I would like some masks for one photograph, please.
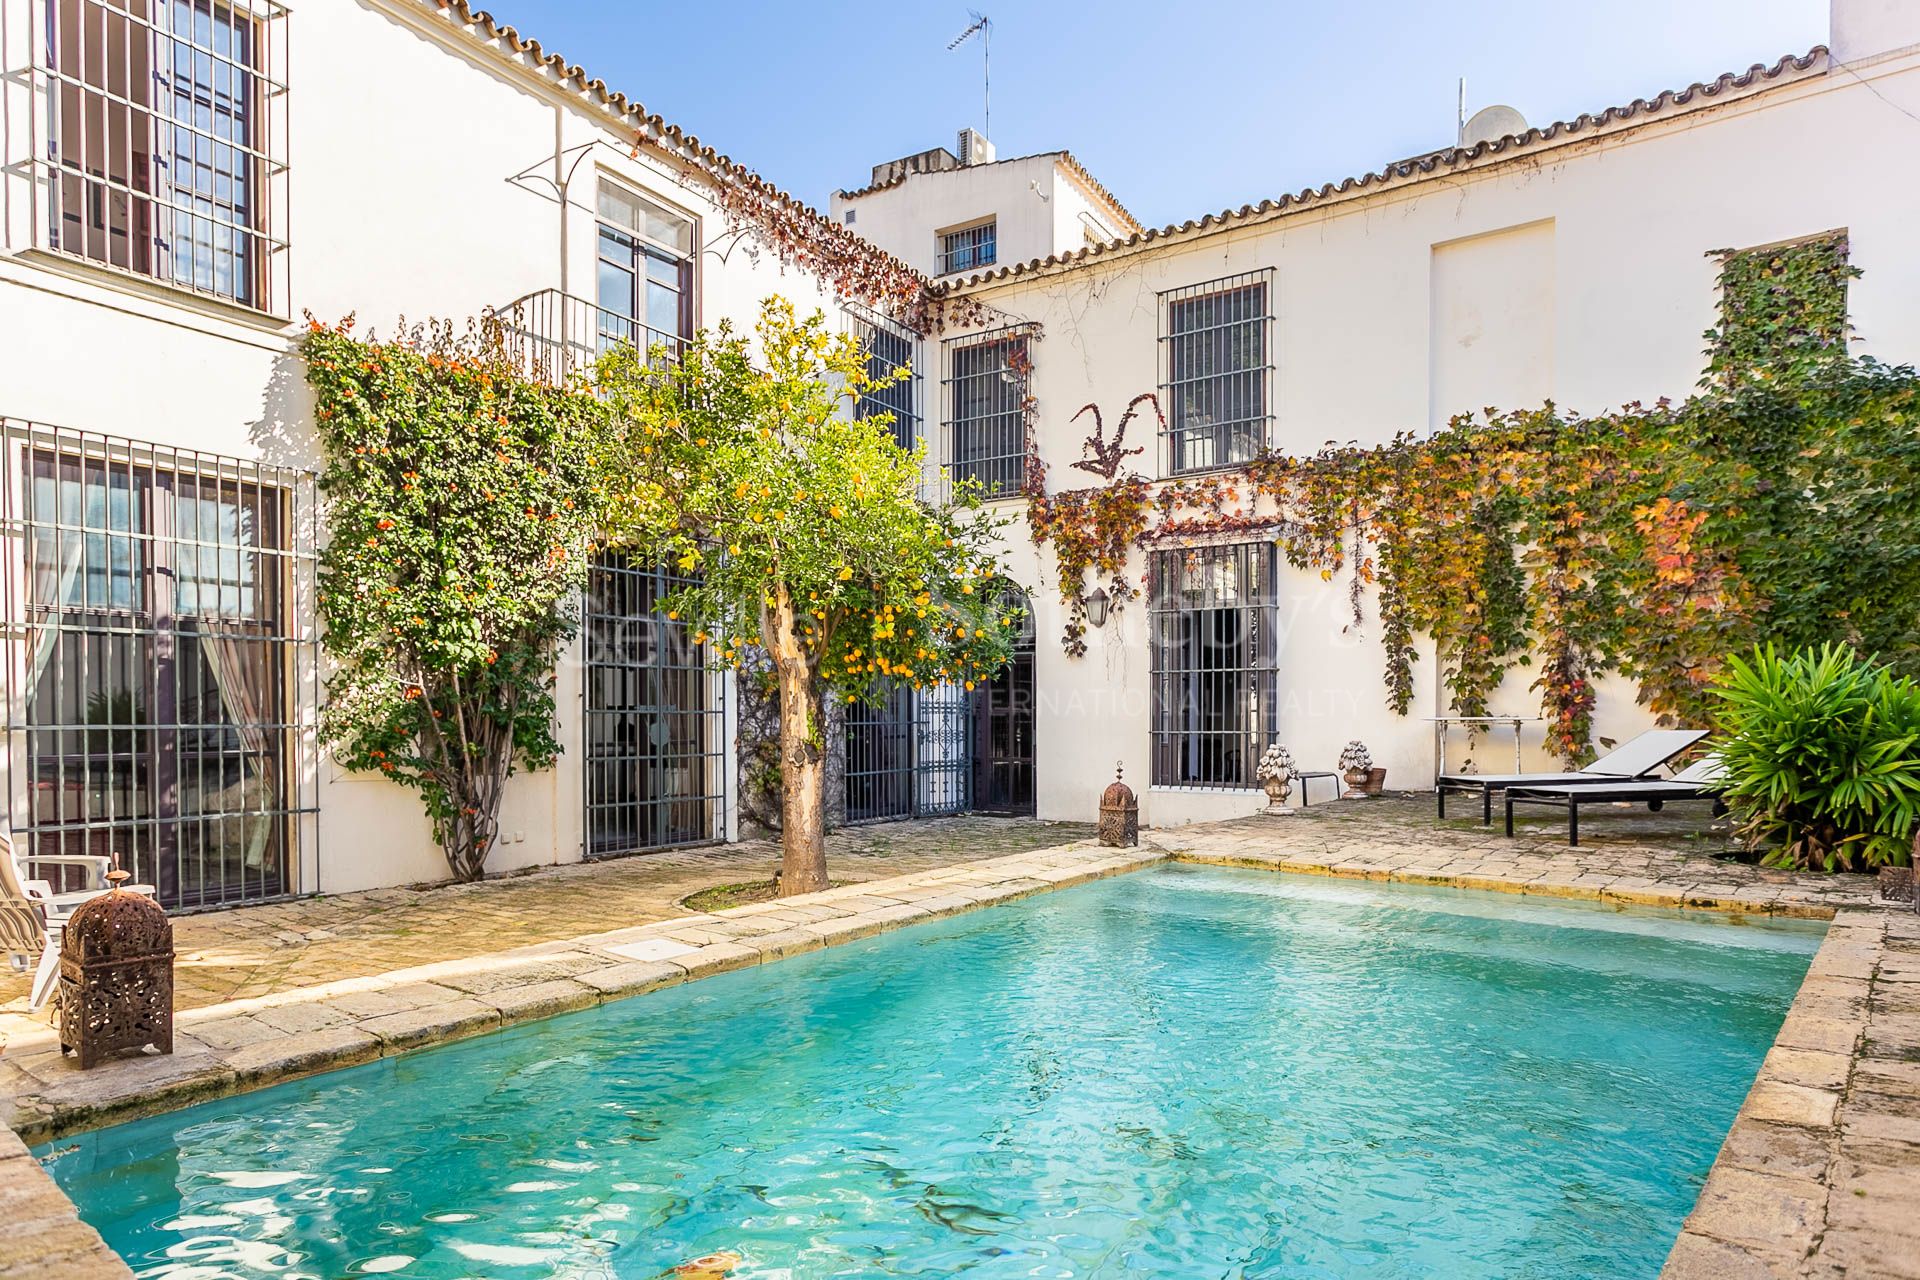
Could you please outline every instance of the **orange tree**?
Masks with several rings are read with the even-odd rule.
[[[418,791],[451,868],[459,880],[479,879],[496,838],[501,794],[516,765],[545,768],[560,750],[553,729],[552,675],[557,646],[573,632],[589,548],[603,522],[606,492],[597,475],[608,421],[604,406],[591,396],[519,378],[491,327],[426,326],[387,343],[355,336],[351,318],[335,326],[312,321],[302,343],[325,460],[321,481],[330,536],[320,559],[320,600],[330,667],[322,732],[347,767],[375,771]]]
[[[757,646],[771,661],[779,693],[783,894],[826,888],[823,725],[826,699],[876,700],[897,686],[977,682],[1005,664],[1019,620],[995,605],[993,544],[999,528],[968,485],[938,505],[919,497],[924,453],[896,444],[889,415],[856,413],[863,397],[887,384],[869,377],[865,352],[856,337],[830,331],[819,312],[802,320],[784,299],[765,301],[752,342],[726,324],[696,337],[676,362],[663,351],[614,350],[598,366],[599,389],[625,436],[616,491],[618,537],[638,554],[673,563],[696,579],[660,604],[737,669]]]

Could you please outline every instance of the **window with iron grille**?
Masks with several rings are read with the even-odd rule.
[[[868,309],[850,306],[847,311],[849,325],[866,347],[866,373],[877,382],[894,376],[899,370],[907,370],[909,376],[862,397],[854,408],[856,418],[867,418],[883,413],[892,414],[891,432],[902,449],[911,449],[920,438],[922,424],[921,399],[922,380],[919,370],[919,339],[911,330]]]
[[[940,234],[940,275],[967,271],[994,264],[996,260],[997,221],[989,221],[978,225]]]
[[[0,492],[9,496],[5,522],[8,634],[8,800],[21,851],[41,858],[110,856],[170,908],[210,907],[278,897],[302,889],[299,850],[313,847],[314,732],[304,718],[317,703],[317,646],[312,633],[312,477],[307,473],[0,419]]]
[[[1275,548],[1267,543],[1199,547],[1157,552],[1150,556],[1149,607],[1153,700],[1152,783],[1159,786],[1253,788],[1258,757],[1277,732],[1278,611]]]
[[[45,156],[47,247],[260,311],[285,306],[284,203],[287,145],[285,9],[271,0],[47,0],[43,60],[34,73],[45,82]]]
[[[711,649],[695,642],[685,625],[657,610],[660,599],[691,583],[685,576],[610,551],[597,555],[590,568],[584,619],[586,751],[585,838],[588,858],[723,840],[725,834],[726,762],[724,678],[711,667]]]
[[[1025,328],[999,330],[945,341],[947,405],[945,464],[953,481],[977,481],[989,497],[1018,490],[1024,471],[1027,442],[1026,402],[1031,364],[1031,331]]]
[[[1268,270],[1222,279],[1160,294],[1161,397],[1167,421],[1163,434],[1165,474],[1178,474],[1234,465],[1252,459],[1267,446],[1270,405],[1272,271]]]

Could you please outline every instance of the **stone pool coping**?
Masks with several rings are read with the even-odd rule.
[[[1902,1232],[1881,1229],[1920,1164],[1901,1153],[1920,1151],[1920,1108],[1874,1149],[1848,1142],[1852,1078],[1920,1086],[1920,1036],[1905,1075],[1874,1076],[1860,1056],[1895,913],[1874,906],[1859,876],[1817,885],[1683,883],[1605,873],[1580,857],[1524,859],[1509,866],[1453,865],[1273,851],[1275,830],[1225,824],[1207,831],[1157,833],[1141,850],[1113,850],[1082,842],[645,925],[187,1011],[178,1017],[176,1055],[129,1059],[83,1074],[63,1061],[52,1039],[9,1046],[0,1067],[0,1183],[0,1277],[126,1277],[130,1271],[85,1223],[25,1145],[482,1033],[1161,863],[1174,861],[1728,913],[1830,919],[1834,921],[1662,1275],[1672,1280],[1710,1276],[1912,1276],[1895,1263]],[[1789,1271],[1862,1219],[1875,1235],[1852,1241],[1839,1269]],[[1891,977],[1920,997],[1920,932],[1914,930],[1912,957],[1891,966]],[[1840,1179],[1863,1203],[1840,1200]],[[1872,1090],[1854,1110],[1872,1113]]]

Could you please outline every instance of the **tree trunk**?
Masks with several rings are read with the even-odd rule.
[[[829,888],[825,857],[825,757],[821,700],[813,662],[798,639],[794,606],[784,589],[779,590],[767,617],[768,640],[779,684],[782,838],[781,897]]]

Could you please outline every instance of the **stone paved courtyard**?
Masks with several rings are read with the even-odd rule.
[[[677,900],[706,887],[766,878],[778,862],[777,846],[764,840],[735,845],[681,850],[561,867],[469,885],[386,889],[176,917],[176,1007],[186,1009],[655,921],[684,913]],[[853,882],[941,868],[955,863],[1068,843],[1092,832],[1088,825],[976,816],[845,828],[829,838],[829,869],[835,880]],[[0,1047],[22,1028],[28,984],[24,977],[0,971]]]

